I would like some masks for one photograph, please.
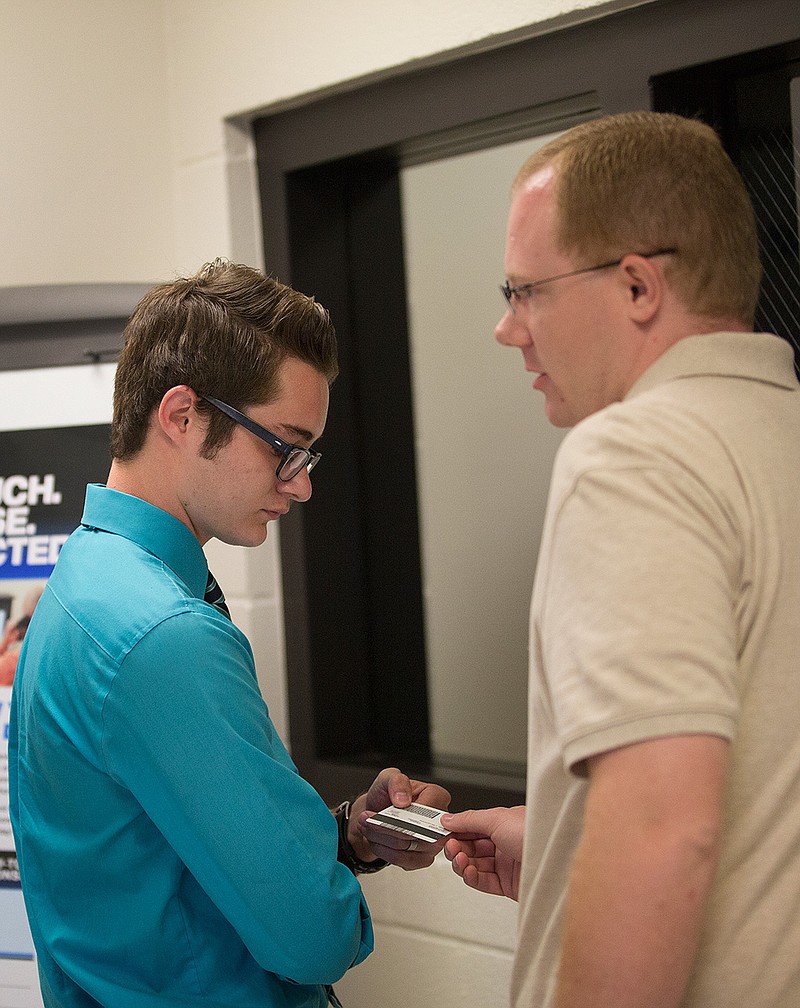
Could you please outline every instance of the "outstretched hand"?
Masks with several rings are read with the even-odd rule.
[[[472,810],[442,816],[442,825],[454,834],[445,843],[445,855],[452,864],[453,871],[461,877],[467,885],[484,893],[505,896],[514,900],[518,900],[524,831],[525,805],[507,808],[502,807],[485,810]]]
[[[392,805],[405,809],[414,802],[441,809],[448,809],[451,798],[449,792],[438,785],[410,779],[397,768],[386,768],[378,774],[367,793],[356,799],[352,806],[348,839],[363,860],[380,858],[406,870],[414,870],[430,866],[435,857],[444,846],[444,840],[433,844],[422,841],[414,841],[404,834],[365,822],[370,815]]]

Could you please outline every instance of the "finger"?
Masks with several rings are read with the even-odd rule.
[[[412,800],[412,784],[409,777],[397,769],[388,780],[388,792],[391,804],[400,808],[404,808],[411,804]]]
[[[457,855],[451,863],[453,871],[462,879],[467,886],[483,893],[500,896],[505,895],[499,877],[491,865],[484,869],[483,863],[478,863],[468,858],[462,852]]]
[[[442,826],[455,833],[482,835],[488,835],[490,831],[485,810],[467,810],[465,811],[445,814],[442,818]]]
[[[500,896],[505,895],[501,886],[498,876],[494,873],[480,872],[474,864],[469,864],[466,868],[462,876],[463,880],[468,886],[481,892],[487,894]]]
[[[463,851],[457,851],[451,859],[451,866],[453,871],[459,876],[463,878],[464,873],[470,862],[468,857]]]
[[[375,810],[379,810],[391,803],[390,794],[390,783],[395,775],[402,775],[399,769],[390,767],[383,770],[377,775],[365,796],[366,802],[366,807]]]
[[[416,849],[381,848],[380,846],[373,846],[373,851],[384,860],[406,871],[411,871],[429,867],[433,862],[438,851],[428,849],[434,845],[419,842]]]
[[[408,841],[408,836],[395,829],[390,828],[375,821],[370,821],[375,813],[368,808],[359,813],[356,822],[358,831],[370,842],[386,843],[390,846],[405,847]]]
[[[445,852],[448,853],[448,847],[454,854],[462,851],[470,858],[481,858],[486,859],[495,857],[497,852],[495,846],[491,840],[483,837],[473,837],[460,835],[448,838],[445,845]]]
[[[491,858],[493,860],[497,853],[497,849],[493,841],[484,837],[478,837],[470,841],[472,856],[476,858],[487,859]]]
[[[379,850],[395,852],[404,852],[408,846],[408,839],[402,834],[378,827],[368,827],[359,829],[373,851],[377,854]]]
[[[446,841],[444,848],[444,852],[447,859],[451,862],[462,852],[462,847],[460,842],[451,838]]]
[[[458,854],[462,853],[468,858],[472,857],[475,852],[475,845],[471,840],[460,837],[457,838],[451,837],[446,840],[444,848],[445,854],[448,859],[452,861]]]
[[[371,811],[380,811],[389,805],[396,804],[400,807],[407,807],[411,802],[411,783],[408,777],[398,769],[389,767],[381,771],[375,779],[365,796],[365,808]]]
[[[497,865],[494,856],[475,856],[472,851],[456,844],[452,844],[445,847],[445,855],[450,862],[454,872],[463,878],[468,868],[474,869],[476,878],[491,877],[497,876]],[[469,876],[472,877],[472,872],[468,872]]]
[[[378,825],[368,823],[366,814],[362,814],[358,821],[358,830],[367,841],[372,849],[377,852],[378,848],[401,852],[406,851],[409,845],[409,838],[407,834]],[[437,849],[437,854],[443,843],[444,839]]]

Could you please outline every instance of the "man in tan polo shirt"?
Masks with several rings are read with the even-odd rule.
[[[528,796],[526,808],[462,812],[444,820],[458,834],[445,848],[455,870],[470,886],[519,899],[519,939],[511,988],[514,1008],[788,1008],[800,1004],[800,441],[800,397],[790,344],[774,335],[752,332],[760,275],[753,213],[744,186],[713,131],[698,122],[657,113],[631,113],[588,122],[560,136],[529,158],[514,182],[505,260],[507,310],[495,332],[500,343],[519,348],[553,425],[570,427],[555,464],[531,608]]]

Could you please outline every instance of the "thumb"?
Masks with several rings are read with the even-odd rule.
[[[444,828],[455,833],[476,833],[485,834],[487,829],[486,814],[484,810],[466,810],[458,813],[444,813],[441,817],[441,823]]]
[[[406,808],[412,801],[412,788],[410,780],[405,774],[399,771],[395,771],[389,780],[387,790],[392,803],[396,807]]]

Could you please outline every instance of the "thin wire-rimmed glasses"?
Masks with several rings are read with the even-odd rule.
[[[515,314],[516,306],[527,302],[534,291],[544,285],[565,278],[619,266],[625,257],[623,257],[596,265],[581,268],[539,280],[518,285],[512,287],[507,280],[499,288],[510,311]],[[676,248],[662,248],[649,253],[635,253],[644,258],[650,258],[662,255],[669,255],[678,253]]]
[[[208,395],[198,393],[199,398],[205,400],[281,454],[281,459],[276,469],[276,477],[283,482],[288,482],[294,478],[305,468],[309,473],[322,457],[320,453],[285,441],[228,404]]]

